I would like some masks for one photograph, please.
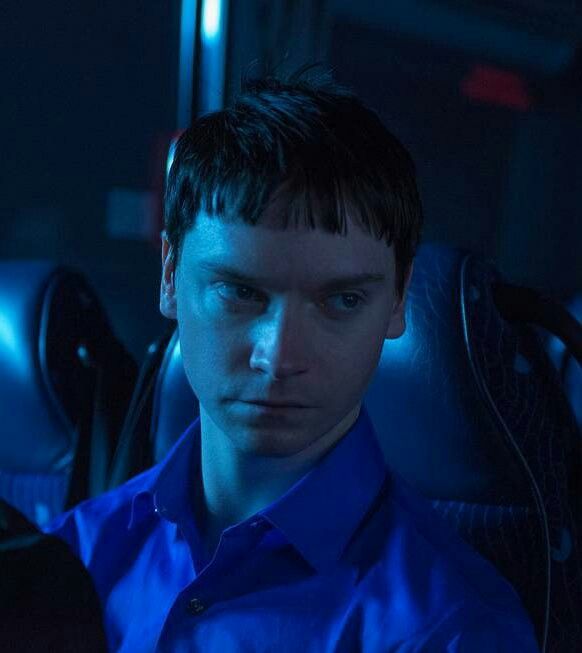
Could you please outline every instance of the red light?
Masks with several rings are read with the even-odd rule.
[[[529,110],[533,106],[533,101],[529,93],[525,80],[515,73],[483,65],[476,65],[461,82],[461,91],[464,96],[472,100],[523,111]]]

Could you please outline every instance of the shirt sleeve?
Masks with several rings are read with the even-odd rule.
[[[48,535],[52,535],[66,542],[69,547],[77,557],[81,557],[80,552],[79,532],[76,517],[74,509],[59,515],[46,525],[42,527],[43,532]]]
[[[461,628],[458,633],[453,635],[444,650],[448,653],[516,653],[517,651],[525,653],[539,653],[539,649],[535,641],[525,632],[520,636],[511,628],[506,628],[494,623],[466,628]],[[427,650],[436,653],[437,649],[433,647]]]
[[[454,610],[437,624],[417,635],[397,649],[398,653],[540,653],[532,624],[524,613],[506,614],[484,608],[480,610],[464,606]]]
[[[95,553],[95,544],[107,518],[106,506],[96,499],[91,499],[79,504],[70,510],[59,515],[42,529],[46,534],[55,536],[65,542],[76,557],[80,559],[86,567],[90,566]]]

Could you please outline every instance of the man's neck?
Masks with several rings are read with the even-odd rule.
[[[211,555],[223,530],[250,517],[279,499],[291,487],[321,460],[347,432],[356,420],[359,413],[359,406],[333,428],[301,451],[289,456],[263,456],[243,451],[236,447],[231,439],[215,429],[210,419],[201,406],[201,470],[197,506],[197,522]]]

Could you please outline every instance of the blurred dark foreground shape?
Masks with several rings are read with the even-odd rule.
[[[82,564],[59,539],[44,535],[20,513],[0,499],[0,651],[7,653],[53,652],[57,653],[103,653],[107,651],[107,647],[99,601],[90,576]]]

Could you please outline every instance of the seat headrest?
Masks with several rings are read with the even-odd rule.
[[[419,247],[405,311],[406,330],[399,339],[385,341],[378,367],[365,396],[365,404],[377,431],[387,462],[421,493],[431,498],[496,503],[504,496],[520,497],[524,490],[514,481],[520,474],[484,400],[473,349],[480,346],[486,358],[495,356],[494,348],[500,342],[483,342],[481,328],[488,324],[493,325],[493,339],[499,337],[501,325],[493,322],[493,314],[497,313],[491,294],[491,284],[500,279],[492,265],[467,251],[443,245],[432,244]]]
[[[0,261],[0,387],[3,395],[0,404],[0,470],[19,473],[52,472],[61,470],[70,464],[75,450],[79,418],[85,402],[92,400],[87,370],[82,357],[95,355],[111,331],[105,315],[94,292],[78,272],[49,260],[41,261]]]
[[[169,341],[157,379],[153,402],[150,434],[153,453],[153,459],[156,463],[162,460],[179,436],[199,414],[199,402],[192,390],[185,373],[182,361],[179,338],[177,328]]]

